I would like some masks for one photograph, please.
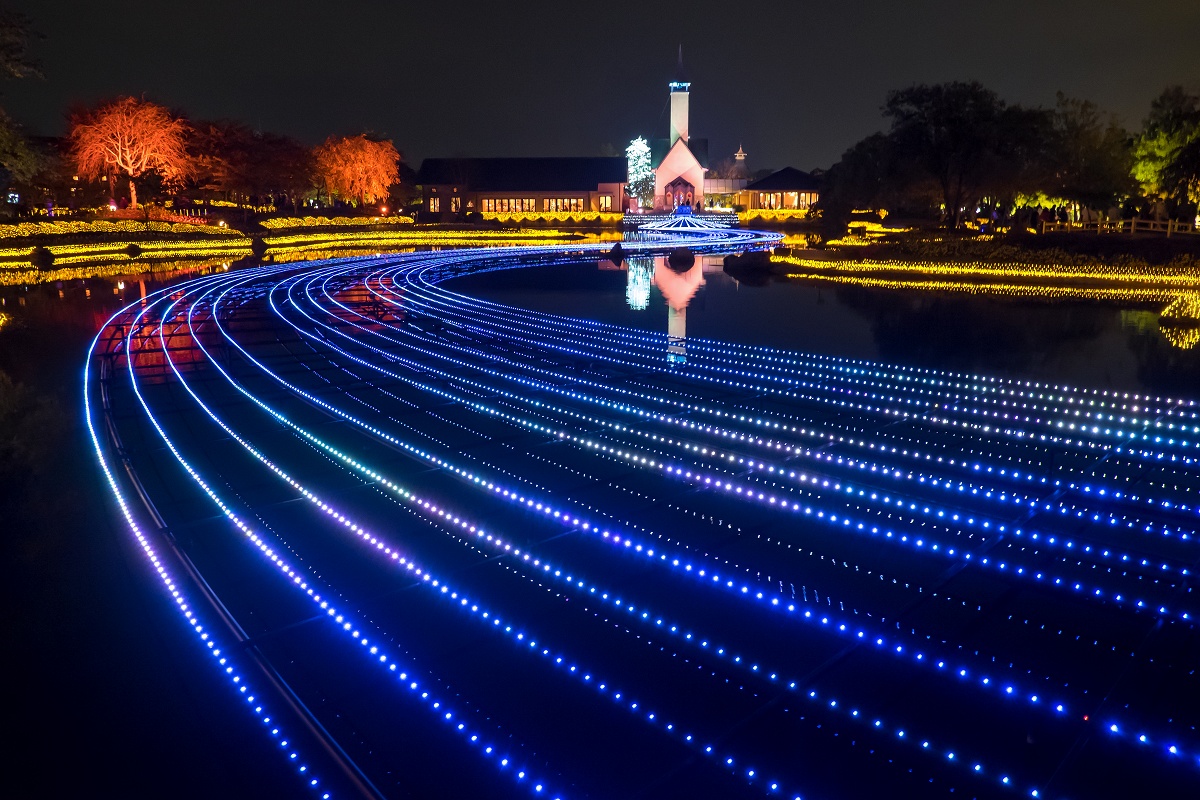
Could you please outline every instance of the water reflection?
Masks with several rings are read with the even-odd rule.
[[[625,302],[631,311],[646,311],[650,305],[652,287],[657,288],[667,307],[667,362],[681,364],[686,362],[687,308],[706,282],[706,276],[721,272],[723,263],[721,256],[697,256],[692,266],[683,270],[673,267],[665,256],[651,257],[634,257],[623,260],[619,265],[609,260],[601,260],[598,265],[601,270],[620,270],[626,272]]]
[[[1074,385],[1192,396],[1200,384],[1200,346],[1180,349],[1196,328],[1163,328],[1153,307],[1115,300],[1051,299],[892,289],[794,279],[754,285],[740,282],[721,271],[718,258],[702,259],[695,292],[687,303],[670,303],[655,277],[663,272],[653,260],[636,262],[637,272],[631,275],[629,263],[592,262],[491,273],[454,279],[453,289],[484,299],[538,311],[666,332],[682,340],[704,338],[836,356]],[[673,309],[687,309],[682,320]]]

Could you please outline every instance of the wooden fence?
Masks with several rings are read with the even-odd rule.
[[[1165,234],[1167,238],[1178,235],[1200,235],[1200,229],[1196,224],[1172,220],[1161,221],[1153,220],[1128,219],[1122,220],[1077,223],[1071,222],[1040,222],[1041,233],[1063,232],[1140,235]]]

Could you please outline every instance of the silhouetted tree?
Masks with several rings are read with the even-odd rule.
[[[28,19],[24,14],[6,9],[0,9],[0,75],[12,78],[41,77],[40,66],[30,52],[29,47],[30,41],[34,36]]]
[[[238,122],[220,121],[199,124],[193,127],[191,138],[195,156],[197,186],[222,193],[228,199],[244,205],[253,203],[257,198],[278,197],[290,203],[296,209],[300,200],[312,188],[312,156],[308,148],[291,138],[274,133],[255,131]]]
[[[0,77],[16,78],[41,77],[39,66],[29,51],[29,42],[33,35],[30,28],[28,18],[22,14],[6,9],[0,9]],[[16,122],[12,120],[4,110],[0,108],[0,165],[3,169],[0,180],[5,189],[16,183],[27,181],[38,171],[40,164],[35,150],[31,147]]]
[[[1106,115],[1092,102],[1069,98],[1059,91],[1053,119],[1055,137],[1050,168],[1047,175],[1046,193],[1073,200],[1089,208],[1107,208],[1134,189],[1131,173],[1133,163],[1131,138],[1113,115]]]
[[[1012,192],[1022,176],[1036,163],[1050,127],[1049,115],[1045,112],[1006,105],[996,94],[977,83],[955,82],[935,85],[920,85],[889,93],[883,113],[892,119],[892,128],[888,136],[897,159],[912,159],[940,186],[947,222],[954,227],[961,225],[963,209],[987,195],[998,196]]]

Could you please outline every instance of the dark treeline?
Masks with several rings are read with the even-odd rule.
[[[35,211],[60,213],[128,205],[137,207],[139,197],[152,202],[169,200],[177,207],[217,203],[238,207],[244,214],[256,209],[298,212],[302,204],[324,208],[377,206],[382,213],[413,200],[412,174],[391,142],[375,135],[331,136],[314,149],[286,135],[254,129],[232,120],[196,121],[142,98],[120,97],[89,108],[74,109],[68,114],[70,134],[63,138],[25,136],[19,125],[0,108],[0,214],[18,215]],[[0,79],[41,78],[40,70],[28,47],[33,36],[26,16],[0,8]]]
[[[162,141],[149,126],[112,118],[119,116],[112,110],[123,105],[155,110],[159,119],[165,119],[167,110],[143,100],[124,98],[90,109],[78,109],[71,114],[71,136],[23,138],[10,124],[8,129],[20,158],[10,160],[0,151],[0,188],[10,195],[7,207],[11,215],[55,208],[55,213],[169,200],[177,207],[215,203],[236,207],[244,214],[267,209],[297,213],[303,206],[324,208],[377,206],[398,208],[411,200],[413,175],[389,141],[366,135],[330,138],[314,149],[287,135],[252,129],[236,120],[191,121],[174,112],[169,117],[179,136],[175,147],[158,149],[158,159],[136,174],[122,164],[103,160],[111,150],[104,135],[115,136],[118,124],[130,140]],[[362,175],[374,183],[362,186]],[[0,120],[0,143],[4,126]]]
[[[1091,102],[1059,95],[1054,109],[1028,108],[1008,103],[978,82],[912,86],[889,94],[882,110],[891,127],[854,144],[826,174],[826,187],[818,207],[828,225],[843,225],[853,209],[882,208],[911,217],[938,219],[948,227],[957,228],[979,208],[1006,218],[1019,209],[1069,205],[1073,214],[1086,215],[1150,215],[1192,220],[1200,197],[1200,96],[1172,86],[1155,99],[1139,133],[1130,132]]]

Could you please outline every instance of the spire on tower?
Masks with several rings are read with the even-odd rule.
[[[735,160],[739,162],[743,162],[747,155],[743,150],[741,143],[739,143],[739,148],[735,155]]]
[[[682,58],[682,46],[680,43],[678,51],[677,65],[674,77],[670,84],[671,91],[688,91],[690,82],[684,70]]]

